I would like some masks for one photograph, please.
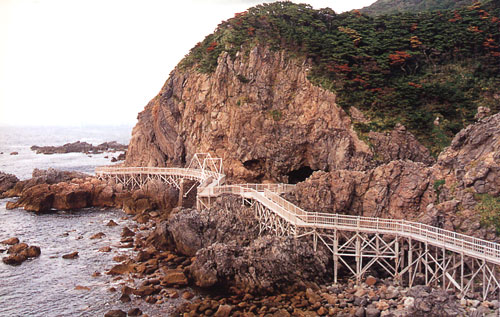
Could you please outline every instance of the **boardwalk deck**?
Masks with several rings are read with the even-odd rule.
[[[110,179],[130,187],[141,187],[151,180],[159,180],[179,188],[181,179],[189,179],[199,182],[197,204],[198,208],[209,208],[212,200],[224,194],[237,195],[254,206],[261,231],[271,231],[278,235],[292,235],[298,238],[311,236],[315,251],[319,241],[333,254],[335,278],[336,282],[339,265],[344,265],[360,281],[363,275],[374,265],[378,265],[395,278],[404,281],[410,286],[415,282],[417,274],[423,277],[427,285],[439,285],[445,289],[454,288],[464,297],[472,292],[479,290],[484,298],[500,294],[499,268],[500,264],[500,248],[499,244],[424,224],[402,220],[311,212],[306,211],[281,197],[280,194],[291,190],[294,185],[282,184],[251,184],[223,185],[225,180],[220,159],[214,159],[204,153],[192,159],[198,166],[187,168],[130,167],[98,167],[95,174],[101,179]]]

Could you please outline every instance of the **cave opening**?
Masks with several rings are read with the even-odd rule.
[[[288,178],[288,183],[291,184],[296,184],[305,180],[312,175],[312,174],[315,170],[312,169],[308,166],[303,166],[296,170],[291,171],[287,174]]]

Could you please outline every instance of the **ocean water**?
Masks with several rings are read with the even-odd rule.
[[[110,277],[104,273],[117,263],[111,259],[118,254],[129,254],[133,251],[119,247],[120,236],[123,225],[132,227],[136,224],[120,210],[103,210],[94,208],[77,211],[36,215],[22,209],[6,210],[5,205],[9,199],[1,199],[0,204],[0,241],[15,236],[26,244],[41,246],[41,256],[25,262],[19,266],[9,266],[0,261],[0,316],[102,316],[111,309],[121,309],[125,311],[137,306],[150,316],[168,315],[173,303],[167,303],[162,306],[148,304],[141,300],[133,300],[129,303],[123,303],[119,301],[121,285],[125,281]],[[29,149],[31,145],[61,145],[68,142],[85,141],[95,145],[107,141],[115,141],[125,144],[129,141],[131,127],[52,128],[28,127],[0,127],[0,167],[0,171],[11,173],[22,179],[30,178],[33,168],[46,169],[50,167],[67,170],[92,173],[96,166],[110,164],[110,156],[116,156],[120,153],[90,155],[79,153],[44,155],[36,154]],[[79,251],[79,258],[72,260],[64,260],[61,256],[75,251]],[[106,235],[101,239],[89,239],[92,235],[101,231]],[[112,252],[106,253],[97,251],[104,246],[111,246]],[[0,258],[6,256],[6,246],[0,244]],[[112,219],[120,225],[115,227],[107,227],[106,223]],[[110,292],[110,287],[115,287],[118,292]],[[20,155],[9,155],[16,150]],[[94,272],[99,272],[100,276],[93,277]],[[109,155],[108,159],[103,157]]]

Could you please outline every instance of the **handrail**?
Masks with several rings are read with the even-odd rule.
[[[198,193],[199,197],[214,197],[224,194],[234,194],[253,199],[258,201],[281,217],[297,226],[331,229],[339,228],[353,231],[384,232],[397,235],[411,237],[418,240],[451,249],[458,252],[462,252],[500,264],[500,244],[428,225],[401,219],[391,219],[360,216],[311,212],[306,211],[283,198],[279,195],[293,189],[295,185],[281,184],[254,184],[218,185],[225,179],[225,175],[216,172],[197,169],[183,168],[135,167],[124,167],[107,166],[96,168],[96,175],[143,174],[173,175],[196,178],[203,184],[211,178],[215,180],[204,186],[200,186]]]

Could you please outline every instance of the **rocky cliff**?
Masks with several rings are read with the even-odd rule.
[[[138,116],[138,122],[133,131],[126,162],[130,166],[153,166],[184,165],[197,152],[209,152],[223,159],[226,172],[230,178],[248,181],[278,181],[285,182],[303,173],[307,174],[315,170],[364,170],[373,166],[373,150],[361,140],[351,126],[351,119],[336,103],[336,95],[312,84],[307,79],[309,64],[303,59],[291,58],[283,51],[273,51],[263,46],[256,46],[247,53],[237,54],[233,60],[228,53],[220,54],[215,72],[209,75],[190,69],[176,68],[159,93]],[[428,153],[409,132],[398,132],[393,135],[371,135],[375,150],[382,150],[384,160],[413,158],[417,161],[433,162]]]
[[[393,161],[364,171],[340,170],[325,172],[316,172],[304,182],[298,184],[293,193],[288,194],[288,198],[307,210],[331,213],[343,213],[390,218],[415,220],[451,230],[492,240],[498,240],[495,231],[499,232],[500,188],[500,113],[483,119],[477,123],[468,127],[457,134],[452,143],[438,158],[437,162],[431,166],[406,160]]]

